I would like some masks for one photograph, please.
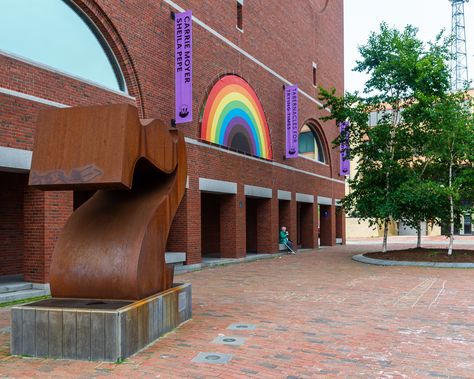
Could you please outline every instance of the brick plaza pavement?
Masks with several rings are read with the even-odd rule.
[[[193,286],[193,319],[167,335],[151,346],[120,364],[9,357],[9,309],[0,309],[0,378],[4,377],[161,378],[316,378],[321,377],[356,378],[474,378],[474,270],[369,266],[350,260],[352,254],[375,249],[379,246],[349,245],[254,262],[215,268],[179,275],[178,280],[191,282]],[[200,352],[231,354],[231,361],[226,364],[190,362]],[[212,343],[219,336],[244,337],[242,346],[232,346]],[[232,323],[246,323],[255,325],[255,330],[227,330]]]

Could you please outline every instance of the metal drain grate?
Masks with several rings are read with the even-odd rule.
[[[218,344],[223,344],[228,345],[239,346],[245,343],[246,338],[234,336],[217,336],[213,341],[213,343]]]
[[[232,354],[224,354],[212,352],[201,352],[191,360],[193,361],[191,362],[198,363],[202,363],[221,364],[225,364],[229,362],[232,358]]]
[[[232,324],[226,329],[231,330],[254,330],[256,329],[256,325],[254,324],[234,323],[236,324]]]

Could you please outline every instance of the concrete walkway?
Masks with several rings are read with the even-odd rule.
[[[194,378],[316,378],[320,377],[355,378],[474,378],[474,283],[472,270],[372,266],[351,260],[353,254],[377,250],[376,246],[351,245],[343,247],[327,248],[301,254],[213,268],[178,275],[177,280],[191,282],[193,286],[193,319],[146,349],[121,364],[34,359],[9,356],[9,309],[0,309],[0,377],[53,377]],[[247,324],[247,328],[238,327]]]

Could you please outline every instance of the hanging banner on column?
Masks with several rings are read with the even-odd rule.
[[[176,124],[188,122],[192,122],[192,11],[188,11],[175,14],[175,120]]]
[[[348,120],[343,122],[339,123],[340,133],[342,140],[340,146],[340,176],[346,176],[350,175],[350,167],[349,148],[350,150],[349,141],[349,132],[348,128],[349,124]]]
[[[286,124],[286,152],[285,156],[287,159],[292,158],[298,158],[298,128],[298,88],[297,84],[292,86],[285,86],[285,104],[286,118],[285,116]]]

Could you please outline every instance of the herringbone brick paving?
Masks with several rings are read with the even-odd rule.
[[[178,280],[191,282],[193,286],[193,319],[146,349],[120,364],[11,357],[9,353],[9,309],[0,309],[0,377],[163,378],[307,378],[328,377],[351,378],[474,378],[474,270],[369,266],[350,260],[352,254],[380,248],[376,246],[352,246],[330,248],[267,260],[204,270],[177,276]],[[230,363],[222,365],[190,362],[200,352],[233,354]],[[219,335],[247,337],[242,346],[217,345],[211,342]],[[257,325],[255,330],[242,331],[225,329],[232,323],[248,323]],[[405,247],[399,244],[393,248]]]

